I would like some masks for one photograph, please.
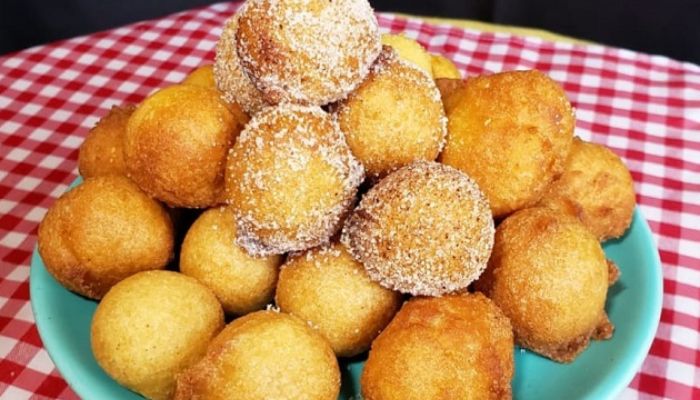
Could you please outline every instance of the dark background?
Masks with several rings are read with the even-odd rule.
[[[545,29],[558,33],[607,44],[657,54],[662,54],[681,60],[700,64],[700,0],[578,0],[572,1],[558,0],[369,0],[376,10],[394,11],[421,15],[471,19]],[[102,30],[141,20],[159,17],[170,13],[216,2],[209,0],[105,0],[0,0],[0,54],[55,40]]]

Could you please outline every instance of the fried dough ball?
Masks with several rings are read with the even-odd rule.
[[[511,399],[511,381],[514,369],[513,336],[509,321],[501,311],[488,299],[480,293],[475,294],[453,295],[440,298],[413,298],[404,305],[389,325],[373,343],[361,378],[362,394],[365,400],[481,399]]]
[[[235,37],[238,26],[238,13],[226,21],[216,47],[215,63],[213,69],[216,85],[223,94],[224,99],[228,102],[239,104],[245,112],[252,115],[269,105],[264,99],[261,92],[255,87],[243,70],[236,50]]]
[[[281,310],[301,318],[319,331],[329,342],[337,356],[348,357],[364,352],[368,349],[372,341],[389,322],[400,306],[402,297],[399,293],[384,288],[370,280],[361,264],[355,261],[340,243],[310,250],[291,257],[282,267],[276,293],[276,303]]]
[[[280,256],[252,257],[235,244],[236,227],[233,211],[229,206],[206,210],[189,229],[182,245],[180,256],[180,271],[184,274],[195,278],[212,290],[221,303],[226,313],[240,315],[264,308],[273,299],[279,266],[282,260]]]
[[[573,135],[574,119],[572,108],[562,88],[545,75],[537,71],[515,71],[466,79],[464,84],[448,97],[445,106],[449,120],[447,142],[440,160],[467,173],[477,182],[489,199],[494,217],[502,217],[522,208],[534,205],[540,198],[549,184],[562,173]]]
[[[461,74],[459,70],[455,64],[449,59],[441,55],[437,54],[431,54],[431,64],[432,74],[434,79],[444,78],[455,79],[461,79]]]
[[[544,208],[531,208],[516,212],[499,225],[492,256],[487,269],[476,284],[476,288],[492,299],[510,319],[518,344],[558,362],[571,362],[587,347],[590,338],[609,338],[612,334],[612,328],[604,309],[608,287],[609,270],[602,248],[594,236],[575,218]]]
[[[272,104],[289,102],[312,105],[323,105],[342,99],[359,85],[367,74],[370,66],[381,50],[377,20],[367,0],[338,0],[330,2],[325,0],[248,0],[239,11],[238,26],[235,36],[237,52],[243,69],[252,82],[263,94],[263,99]]]
[[[340,373],[337,361],[328,343],[316,332],[299,319],[293,316],[273,311],[259,311],[234,320],[211,342],[203,359],[178,377],[175,400],[197,399],[222,400],[244,398],[248,400],[337,400],[340,388]]]
[[[182,82],[182,84],[189,85],[199,86],[211,89],[217,89],[214,79],[213,66],[209,64],[210,65],[204,65],[193,70]]]
[[[158,91],[144,100],[131,117],[127,126],[125,145],[125,156],[128,174],[146,193],[174,207],[202,208],[221,203],[223,199],[224,183],[224,170],[227,151],[242,128],[242,123],[238,121],[215,90],[191,85],[176,85]]]
[[[619,157],[609,149],[604,146],[588,142],[575,138],[562,176],[550,185],[540,202],[541,205],[578,217],[589,230],[601,241],[622,236],[630,224],[636,203],[633,180],[629,171]]]
[[[124,160],[124,137],[128,120],[135,108],[132,104],[122,106],[113,106],[107,115],[103,117],[89,133],[79,150],[78,166],[80,175],[87,178],[106,175],[126,175],[126,168]]]
[[[462,86],[463,86],[465,81],[461,79],[441,78],[436,78],[435,82],[440,94],[443,105],[448,103],[448,98]]]
[[[383,34],[381,37],[381,44],[392,47],[398,54],[401,59],[410,63],[416,66],[423,71],[430,77],[433,78],[432,61],[431,56],[418,42],[403,35]]]
[[[260,256],[303,250],[328,242],[330,238],[340,227],[341,221],[353,203],[359,185],[363,178],[363,167],[352,155],[336,122],[320,108],[286,104],[267,108],[255,115],[242,133],[229,154],[227,168],[226,183],[230,202],[234,207],[237,226],[237,243],[250,254]]]
[[[451,167],[433,162],[416,162],[387,176],[367,192],[344,226],[341,239],[355,259],[363,264],[371,279],[388,288],[415,295],[437,296],[464,289],[479,276],[486,266],[493,243],[494,227],[487,200],[475,182],[465,174]]]
[[[199,67],[193,71],[183,80],[181,84],[199,86],[217,91],[220,90],[215,81],[214,70],[214,66],[210,64]],[[239,104],[236,99],[226,94],[228,93],[223,93],[224,100],[238,124],[242,127],[248,122],[249,117],[244,109]]]
[[[416,67],[399,59],[395,52],[386,46],[373,66],[369,75],[360,87],[337,105],[335,112],[338,122],[354,155],[361,161],[370,177],[376,178],[417,160],[435,161],[445,142],[447,122],[439,93],[433,80]]]
[[[141,271],[165,268],[173,254],[173,227],[167,211],[157,202],[146,195],[132,182],[118,174],[86,179],[81,185],[63,194],[47,212],[38,229],[38,249],[48,271],[57,281],[70,290],[93,299],[100,299],[114,284],[127,277]]]
[[[124,386],[150,399],[171,399],[174,393],[176,376],[186,368],[198,361],[205,353],[208,344],[224,327],[224,317],[221,307],[213,293],[194,279],[172,271],[150,271],[140,273],[126,279],[114,286],[97,306],[91,325],[91,347],[96,360],[108,375]]]

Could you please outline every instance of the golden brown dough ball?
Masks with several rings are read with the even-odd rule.
[[[98,305],[92,320],[91,331],[91,347],[96,360],[108,375],[124,386],[150,399],[171,399],[175,389],[175,380],[178,374],[201,358],[205,353],[208,343],[225,326],[222,308],[213,293],[192,278],[170,271],[150,271],[140,273],[124,280],[112,288]]]
[[[206,210],[189,229],[182,245],[180,256],[180,271],[184,274],[195,278],[212,290],[222,304],[225,312],[240,315],[264,308],[273,299],[279,266],[282,260],[280,256],[258,257],[251,256],[235,244],[236,230],[233,210],[229,206]]]
[[[88,178],[105,175],[126,175],[126,168],[124,160],[124,137],[128,120],[135,108],[132,104],[122,106],[113,106],[107,115],[103,117],[89,133],[80,148],[78,162],[79,171],[81,176]]]
[[[434,161],[445,143],[447,121],[437,88],[433,80],[420,70],[412,65],[400,60],[394,51],[386,47],[372,67],[370,74],[361,86],[335,107],[335,115],[353,153],[363,163],[369,176],[376,178],[417,160]]]
[[[432,74],[434,79],[444,78],[455,79],[461,79],[461,74],[459,70],[455,64],[449,59],[441,55],[437,54],[431,54],[431,62]]]
[[[463,86],[465,81],[461,79],[441,78],[436,78],[435,81],[437,87],[440,93],[441,99],[444,105],[448,103],[448,98],[462,86]]]
[[[238,121],[221,98],[217,91],[194,85],[176,85],[158,91],[143,101],[130,118],[127,127],[125,146],[125,156],[129,176],[148,194],[174,207],[203,208],[218,204],[223,201],[224,173],[226,154],[242,127],[242,123]]]
[[[513,348],[513,336],[509,320],[492,302],[480,293],[461,295],[452,295],[440,298],[413,298],[406,303],[389,325],[373,343],[361,379],[362,393],[364,400],[482,399],[511,399],[511,381],[514,369]]]
[[[189,85],[199,86],[207,88],[216,90],[217,88],[214,79],[213,66],[209,64],[210,65],[204,65],[193,70],[182,82],[182,84]]]
[[[398,54],[401,59],[410,63],[426,73],[429,77],[433,77],[431,56],[418,42],[403,35],[397,34],[383,34],[381,37],[381,43],[394,49]]]
[[[511,320],[517,342],[522,346],[559,362],[571,362],[586,348],[591,338],[609,338],[613,332],[604,309],[608,287],[608,266],[602,248],[594,236],[575,218],[544,208],[531,208],[516,212],[499,225],[492,256],[487,269],[476,284],[477,288],[491,298]]]
[[[336,358],[325,339],[296,317],[273,311],[259,311],[234,320],[211,343],[204,358],[178,377],[175,400],[194,399],[223,400],[243,398],[247,400],[337,400],[340,387],[340,373]]]
[[[237,52],[243,69],[252,82],[263,94],[263,99],[272,104],[287,102],[312,105],[324,105],[343,98],[361,83],[381,49],[377,20],[367,0],[248,0],[239,11],[238,28],[235,35]]]
[[[486,266],[493,243],[494,227],[487,200],[475,182],[460,171],[445,165],[433,162],[416,162],[387,176],[367,192],[346,222],[341,239],[355,259],[363,264],[371,279],[388,288],[415,295],[437,296],[464,289],[479,276]]]
[[[90,298],[99,299],[117,282],[140,271],[165,268],[173,254],[173,227],[167,211],[157,202],[146,195],[133,183],[123,176],[109,175],[87,179],[79,186],[62,195],[47,212],[38,229],[38,249],[47,269],[56,280],[68,289]]]
[[[253,84],[243,70],[236,50],[235,37],[238,26],[238,13],[226,21],[216,47],[216,52],[215,63],[213,68],[216,85],[223,94],[224,99],[230,103],[235,103],[240,105],[244,111],[252,115],[269,105],[264,99],[262,94]]]
[[[230,202],[235,210],[237,226],[237,243],[249,253],[256,256],[276,254],[307,249],[328,242],[330,237],[340,228],[341,220],[352,204],[363,175],[362,166],[352,155],[336,122],[320,108],[286,104],[267,108],[255,115],[240,136],[229,155],[227,167],[227,187]]]
[[[281,270],[276,295],[276,303],[282,311],[292,314],[307,322],[327,339],[337,356],[348,357],[356,355],[369,349],[370,343],[389,322],[401,305],[401,294],[384,288],[370,280],[361,264],[355,261],[341,243],[314,249],[296,255],[287,260]]]
[[[464,84],[448,97],[445,104],[448,118],[448,136],[444,151],[441,155],[441,161],[465,172],[476,180],[489,199],[495,217],[505,216],[519,209],[533,205],[540,199],[546,188],[563,170],[572,139],[574,124],[573,110],[562,88],[552,80],[538,71],[514,71],[466,79]]]
[[[630,225],[636,202],[633,182],[630,172],[619,157],[609,149],[604,146],[588,142],[575,138],[562,176],[551,184],[540,201],[541,205],[578,217],[589,230],[601,241],[621,236]]]

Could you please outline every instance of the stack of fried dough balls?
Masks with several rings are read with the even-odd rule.
[[[90,343],[97,362],[117,382],[149,399],[336,399],[341,391],[341,359],[357,360],[369,353],[361,379],[363,399],[372,400],[511,398],[515,344],[558,362],[572,362],[593,340],[611,338],[614,328],[605,311],[609,288],[619,276],[615,264],[605,258],[600,242],[622,236],[631,223],[635,202],[632,177],[620,158],[604,147],[574,137],[574,110],[561,86],[539,71],[511,71],[462,79],[459,69],[447,57],[430,53],[417,42],[403,35],[380,35],[377,20],[367,0],[248,0],[224,25],[213,62],[195,69],[181,82],[152,93],[139,104],[113,107],[91,130],[79,153],[79,170],[86,181],[59,198],[39,226],[38,247],[48,271],[67,289],[100,302],[93,318]],[[174,228],[172,215],[184,216]]]

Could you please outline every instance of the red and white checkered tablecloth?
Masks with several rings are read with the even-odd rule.
[[[440,26],[383,13],[378,18],[384,31],[400,32],[417,39],[432,52],[439,52],[454,60],[466,76],[488,72],[517,69],[539,69],[563,84],[577,111],[577,135],[607,145],[623,158],[633,173],[639,204],[653,231],[663,264],[664,284],[663,310],[657,336],[641,369],[621,398],[649,398],[700,399],[700,67],[662,57],[599,46],[559,43],[498,33],[487,33],[448,26]],[[138,102],[155,89],[182,80],[191,69],[213,60],[213,49],[225,19],[235,11],[236,4],[225,3],[30,49],[0,57],[0,355],[0,399],[52,398],[69,399],[77,397],[63,380],[43,348],[37,332],[29,302],[29,265],[38,223],[50,205],[77,176],[77,151],[90,127],[115,104]]]

